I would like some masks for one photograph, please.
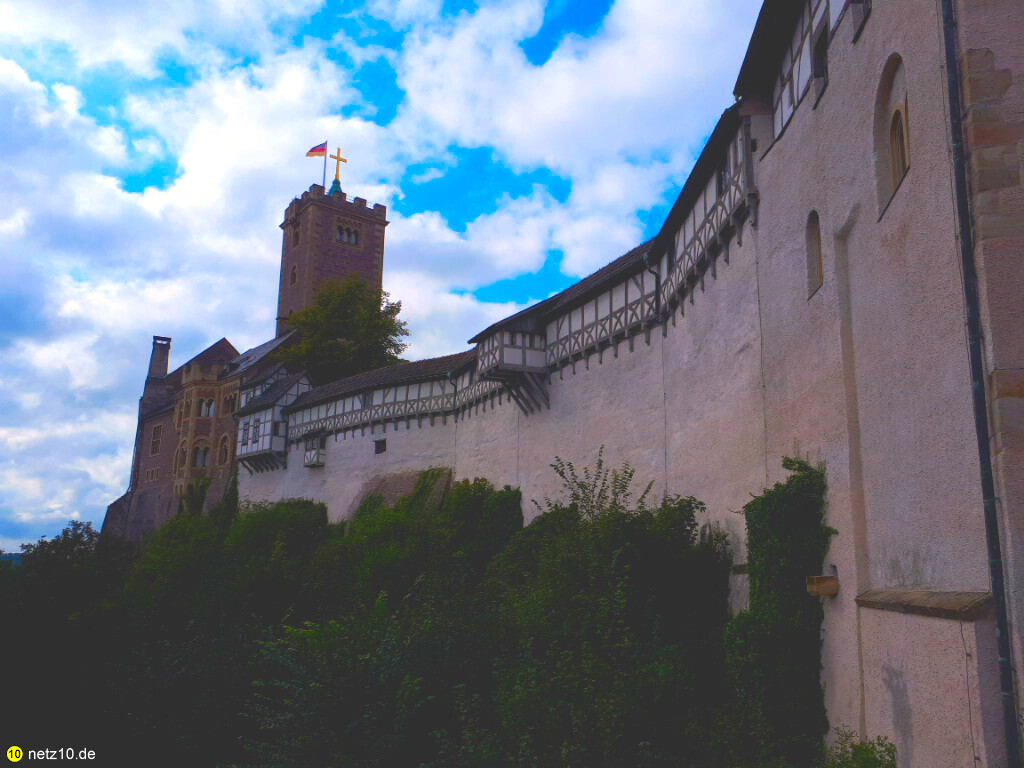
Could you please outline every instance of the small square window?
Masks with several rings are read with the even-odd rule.
[[[387,451],[387,443],[386,439],[380,439],[374,441],[374,454],[381,454]]]

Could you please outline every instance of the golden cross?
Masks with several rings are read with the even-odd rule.
[[[342,162],[347,163],[347,159],[341,156],[341,152],[339,147],[336,155],[330,155],[329,158],[336,160],[336,172],[335,179],[340,181],[340,165]]]

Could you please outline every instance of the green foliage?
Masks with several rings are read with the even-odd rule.
[[[822,768],[897,768],[897,749],[889,740],[883,737],[857,742],[854,731],[844,728],[837,728],[835,744],[826,753]]]
[[[277,358],[285,362],[294,370],[306,370],[316,385],[397,363],[406,346],[400,339],[409,334],[405,322],[398,319],[402,302],[390,302],[387,293],[375,289],[353,274],[343,281],[328,281],[323,284],[312,305],[288,317],[289,328],[300,331],[297,343],[276,353]]]
[[[821,605],[804,591],[804,577],[819,572],[831,531],[823,525],[824,473],[803,461],[786,460],[792,475],[746,505],[751,577],[751,608],[730,621],[727,607],[730,554],[725,535],[701,522],[707,511],[694,497],[674,496],[656,505],[631,495],[632,468],[607,468],[600,451],[593,470],[556,459],[552,467],[564,483],[565,502],[546,501],[538,518],[524,528],[520,491],[478,479],[450,484],[446,470],[424,471],[410,495],[392,504],[370,497],[347,523],[329,523],[324,505],[304,500],[238,505],[236,484],[203,515],[201,500],[192,499],[150,538],[141,556],[113,546],[86,525],[72,524],[59,538],[26,548],[25,567],[4,570],[0,583],[6,609],[28,616],[30,630],[15,637],[17,658],[49,660],[81,650],[91,662],[15,673],[15,685],[63,691],[66,717],[90,745],[104,741],[104,755],[156,755],[160,764],[460,768],[619,768],[744,768],[894,768],[894,747],[883,740],[859,743],[843,730],[826,753],[821,738],[827,728],[818,678]]]
[[[820,682],[820,629],[823,618],[821,601],[806,592],[806,576],[820,574],[832,531],[824,523],[825,468],[815,467],[801,459],[785,458],[782,465],[793,473],[785,482],[778,483],[745,505],[751,607],[734,618],[725,636],[727,660],[738,694],[734,719],[737,729],[735,761],[744,765],[810,766],[815,762],[828,726]]]
[[[594,470],[584,466],[581,477],[572,462],[556,457],[551,467],[563,482],[563,489],[568,497],[568,505],[576,508],[586,519],[593,519],[606,511],[621,511],[629,507],[631,494],[630,487],[636,471],[626,461],[620,470],[613,469],[604,465],[604,446],[600,446]],[[560,506],[545,496],[543,508],[535,499],[534,504],[540,512],[551,511]],[[646,499],[653,485],[651,480],[635,504],[637,509],[644,509]]]

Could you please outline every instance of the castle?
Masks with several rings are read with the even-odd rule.
[[[896,742],[902,765],[916,768],[1006,766],[1018,754],[1020,679],[1013,674],[1024,653],[1024,209],[1024,17],[1018,0],[766,0],[735,86],[736,103],[723,113],[658,235],[570,288],[476,333],[467,352],[380,369],[313,388],[301,371],[287,371],[268,355],[291,338],[282,325],[288,313],[307,305],[321,279],[353,273],[380,285],[387,210],[314,184],[284,215],[278,337],[241,355],[224,339],[168,374],[169,339],[156,337],[143,395],[129,491],[110,507],[103,529],[138,538],[173,513],[177,499],[198,476],[212,478],[211,499],[237,466],[241,496],[252,501],[304,497],[324,501],[334,519],[348,516],[366,493],[431,465],[520,487],[527,502],[560,491],[549,465],[555,456],[588,466],[602,444],[612,465],[628,460],[656,494],[695,494],[734,542],[733,605],[744,605],[746,576],[741,508],[751,495],[784,476],[781,458],[797,452],[827,465],[829,524],[837,530],[826,563],[832,593],[825,600],[822,677],[830,722]]]

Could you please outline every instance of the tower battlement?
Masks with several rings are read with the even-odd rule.
[[[282,223],[282,252],[276,332],[278,336],[287,331],[287,319],[289,315],[310,305],[321,285],[327,280],[342,280],[355,273],[379,290],[382,284],[385,229],[388,224],[386,206],[378,204],[369,205],[364,198],[358,197],[351,200],[340,190],[327,194],[322,185],[314,184],[299,197],[292,200],[286,209]]]

